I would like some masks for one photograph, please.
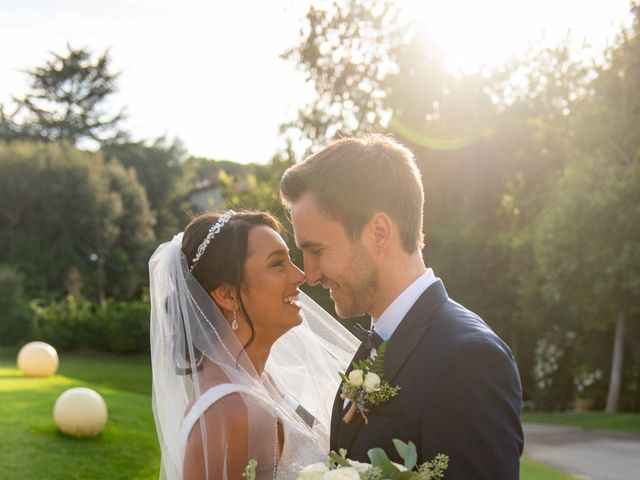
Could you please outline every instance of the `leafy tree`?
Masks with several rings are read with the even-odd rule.
[[[284,223],[286,219],[286,214],[279,198],[279,184],[285,170],[294,163],[294,154],[290,146],[287,150],[274,156],[269,163],[263,165],[259,164],[247,166],[239,175],[221,175],[221,182],[224,188],[224,197],[228,208],[246,208],[267,211],[273,214]]]
[[[108,291],[115,291],[117,285],[130,282],[129,272],[119,275],[107,275],[115,251],[127,252],[120,262],[127,264],[137,258],[141,251],[153,238],[153,219],[143,190],[135,178],[135,174],[114,163],[106,166],[100,154],[81,151],[67,144],[52,144],[14,142],[0,145],[0,189],[3,193],[3,201],[0,205],[0,261],[14,264],[24,275],[26,292],[30,296],[58,296],[63,293],[71,271],[77,270],[84,280],[83,284],[90,296],[105,301]]]
[[[19,109],[9,117],[3,115],[1,133],[5,139],[30,138],[48,141],[59,141],[64,140],[75,144],[83,140],[103,141],[123,134],[117,130],[117,124],[123,117],[123,112],[109,116],[102,108],[105,101],[114,91],[118,74],[110,72],[110,58],[107,51],[94,60],[90,51],[86,48],[74,49],[68,45],[65,54],[54,54],[45,64],[27,72],[30,79],[30,92],[20,99],[15,99]]]
[[[191,183],[188,169],[184,166],[185,149],[179,141],[169,143],[165,138],[161,137],[148,144],[141,142],[112,142],[102,145],[102,151],[107,159],[114,159],[126,167],[135,170],[138,181],[143,185],[153,214],[156,219],[155,230],[156,237],[160,239],[167,238],[183,227],[186,221],[186,199]]]
[[[281,127],[285,131],[292,127],[301,130],[306,137],[314,142],[314,146],[325,144],[338,134],[360,133],[366,130],[380,127],[389,116],[384,101],[388,93],[384,81],[394,70],[393,49],[405,40],[406,32],[399,19],[399,12],[394,3],[388,0],[335,0],[325,7],[311,6],[307,13],[304,25],[300,32],[298,45],[284,53],[283,57],[294,62],[312,84],[316,94],[315,100],[300,109],[296,120]]]
[[[41,139],[39,133],[39,126],[29,123],[20,123],[18,119],[19,108],[9,114],[5,112],[5,106],[0,103],[0,140],[3,140],[7,142],[18,140],[28,140]]]
[[[622,29],[615,44],[606,51],[606,63],[597,71],[597,76],[590,85],[590,94],[585,101],[581,111],[582,119],[577,132],[585,151],[603,151],[611,160],[631,167],[638,162],[640,139],[640,129],[638,129],[638,117],[640,110],[640,96],[637,86],[640,79],[640,3],[636,0],[631,6],[632,20],[631,26]]]
[[[119,162],[111,161],[106,163],[104,168],[106,178],[109,182],[109,190],[118,196],[123,207],[121,213],[115,221],[119,233],[104,255],[104,259],[98,258],[97,263],[104,261],[106,269],[105,274],[106,284],[104,290],[107,296],[130,299],[139,292],[141,285],[146,285],[148,276],[147,263],[150,255],[149,248],[153,246],[155,237],[153,228],[155,223],[155,218],[150,209],[144,187],[138,181],[134,168],[126,168]]]
[[[600,331],[606,334],[615,330],[609,393],[606,411],[616,411],[621,383],[622,362],[625,331],[629,318],[637,319],[640,312],[637,307],[640,302],[640,247],[637,241],[640,236],[640,169],[617,165],[606,158],[599,156],[586,163],[566,170],[539,221],[534,245],[537,263],[545,278],[543,286],[546,297],[565,316],[565,326],[580,328],[581,324],[592,330]]]
[[[588,90],[588,84],[594,70],[571,56],[569,37],[554,48],[530,49],[523,57],[510,62],[493,73],[486,84],[487,94],[496,105],[497,115],[492,127],[493,131],[488,147],[480,157],[484,161],[492,157],[490,175],[501,179],[500,183],[488,181],[498,196],[493,198],[493,215],[488,224],[503,246],[504,264],[499,276],[504,281],[494,297],[508,309],[510,329],[509,343],[517,354],[526,395],[536,390],[532,376],[536,339],[541,339],[554,327],[555,311],[542,301],[540,289],[541,279],[536,269],[532,246],[532,233],[536,219],[549,201],[548,191],[567,164],[577,155],[576,135],[577,111]],[[558,392],[551,396],[558,399],[566,397],[564,393]],[[491,194],[487,191],[484,196],[491,198]],[[573,388],[569,382],[568,393]]]
[[[620,391],[624,389],[624,346],[633,341],[633,328],[638,312],[637,307],[640,290],[640,251],[636,243],[640,235],[640,211],[638,207],[640,180],[640,134],[637,127],[640,98],[636,86],[640,76],[640,8],[637,3],[632,6],[634,21],[630,29],[623,30],[617,43],[607,52],[607,63],[598,70],[598,75],[590,84],[590,91],[580,106],[575,139],[581,153],[565,173],[539,224],[536,258],[540,267],[548,276],[546,287],[553,300],[559,297],[571,302],[566,316],[575,322],[588,320],[589,330],[610,332],[614,340],[611,356],[611,371],[606,410],[612,412],[618,409]]]

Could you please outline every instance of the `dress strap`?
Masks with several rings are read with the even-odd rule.
[[[199,397],[183,420],[180,432],[180,444],[183,452],[186,447],[187,441],[191,431],[200,417],[206,412],[208,408],[221,398],[233,393],[245,393],[255,396],[255,392],[244,386],[239,384],[224,383],[215,386],[209,389]]]

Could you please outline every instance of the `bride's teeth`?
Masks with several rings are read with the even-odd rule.
[[[299,301],[299,295],[296,295],[294,296],[285,297],[284,299],[284,303],[288,303],[293,304],[298,301]]]

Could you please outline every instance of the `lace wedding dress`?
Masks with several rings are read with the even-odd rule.
[[[313,437],[307,431],[302,429],[283,412],[278,412],[279,422],[284,431],[284,442],[274,477],[277,480],[296,480],[301,469],[310,464],[326,461],[326,455]],[[253,394],[252,391],[241,385],[227,383],[214,386],[206,391],[196,402],[192,407],[182,423],[180,434],[180,444],[181,458],[184,459],[184,454],[189,435],[199,418],[205,414],[206,410],[219,400],[229,394],[240,393]]]

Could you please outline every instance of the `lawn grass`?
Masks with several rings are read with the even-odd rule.
[[[87,382],[100,387],[126,391],[151,396],[151,367],[149,354],[130,356],[121,356],[87,353],[82,354],[65,354],[64,362],[61,362],[59,373],[63,375]]]
[[[609,414],[602,411],[591,411],[578,413],[570,412],[526,412],[524,415],[524,422],[556,424],[561,425],[576,426],[591,429],[601,429],[630,432],[640,432],[640,414],[630,413],[623,413]]]
[[[151,409],[150,390],[150,369],[147,357],[120,358],[102,355],[62,355],[59,374],[49,378],[24,378],[16,368],[14,359],[3,355],[0,362],[0,478],[95,479],[157,479],[159,470],[159,453]],[[108,406],[109,420],[101,435],[95,439],[79,440],[67,437],[58,432],[52,418],[52,410],[56,399],[64,390],[76,386],[87,386],[96,390],[103,396]]]
[[[62,354],[58,375],[48,378],[25,378],[17,369],[15,363],[16,349],[2,348],[0,352],[0,478],[93,479],[157,479],[159,471],[159,453],[151,409],[150,388],[151,376],[148,355],[122,357],[110,355],[89,353],[75,354]],[[87,386],[96,390],[103,396],[108,406],[109,420],[105,429],[96,439],[78,440],[67,437],[59,433],[52,419],[52,410],[56,399],[64,390],[75,386]],[[572,477],[528,459],[521,459],[521,480],[568,480]]]
[[[521,474],[520,476],[521,480],[571,480],[575,478],[574,476],[562,472],[535,461],[525,458],[521,458]]]

